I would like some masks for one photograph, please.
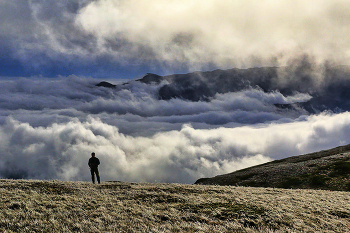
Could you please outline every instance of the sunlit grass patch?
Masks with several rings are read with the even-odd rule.
[[[218,202],[216,203],[209,203],[193,204],[185,203],[187,204],[182,204],[177,207],[180,210],[184,210],[188,212],[199,214],[203,213],[222,220],[226,220],[234,218],[238,218],[244,216],[252,216],[261,215],[265,214],[266,210],[262,207],[251,205],[239,203],[232,203]]]

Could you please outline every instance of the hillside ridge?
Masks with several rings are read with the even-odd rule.
[[[350,143],[349,145],[341,146],[334,148],[297,156],[290,157],[243,169],[227,174],[220,175],[210,178],[202,178],[197,180],[194,184],[213,185],[226,185],[243,186],[262,187],[285,188],[320,189],[342,191],[350,191]]]

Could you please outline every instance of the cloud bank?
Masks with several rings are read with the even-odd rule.
[[[348,1],[340,0],[331,2],[324,0],[318,1],[316,5],[314,1],[278,1],[273,0],[257,1],[220,1],[210,0],[202,1],[198,0],[186,1],[173,0],[169,1],[155,0],[150,1],[133,0],[129,1],[95,1],[80,9],[75,20],[75,25],[80,26],[82,30],[97,39],[100,51],[123,53],[123,49],[128,48],[127,54],[134,56],[133,52],[145,59],[159,59],[166,62],[207,63],[214,63],[220,65],[231,65],[235,63],[239,66],[270,59],[283,55],[295,55],[295,51],[309,53],[321,58],[345,58],[342,56],[349,56],[350,49],[348,44],[349,34],[350,5]],[[121,40],[126,46],[112,46],[119,45]]]
[[[350,51],[349,43],[350,27],[350,3],[346,0],[320,0],[316,2],[311,0],[282,1],[272,0],[229,1],[201,0],[172,0],[168,1],[156,0],[98,0],[60,1],[16,0],[12,1],[0,1],[1,23],[0,32],[2,51],[13,59],[21,61],[24,66],[31,66],[40,70],[46,67],[59,66],[67,72],[87,69],[91,73],[111,70],[113,65],[132,67],[146,66],[159,72],[172,72],[186,68],[190,70],[210,67],[223,68],[275,65],[285,65],[292,59],[304,54],[314,57],[317,62],[329,61],[349,65]]]
[[[305,118],[304,120],[287,124],[276,124],[253,127],[249,126],[233,128],[221,128],[208,130],[200,129],[195,129],[185,124],[181,130],[158,133],[151,137],[134,137],[121,134],[117,127],[106,124],[100,120],[91,117],[83,123],[76,119],[67,123],[53,124],[47,127],[33,127],[27,123],[22,123],[10,118],[0,127],[1,149],[2,159],[0,163],[2,178],[24,178],[47,179],[76,180],[89,180],[89,172],[86,164],[91,152],[95,151],[101,161],[100,171],[104,180],[117,180],[147,182],[169,182],[192,183],[198,178],[217,175],[280,158],[319,150],[342,144],[349,143],[350,116],[347,112],[339,115],[324,114]]]
[[[348,112],[338,114],[327,112],[316,115],[311,115],[303,109],[279,109],[274,104],[291,104],[308,100],[313,97],[307,94],[297,93],[290,95],[283,95],[277,91],[265,93],[260,89],[248,89],[232,93],[218,94],[209,101],[193,102],[181,99],[159,100],[155,94],[162,84],[148,85],[140,82],[132,81],[115,89],[94,86],[99,80],[73,76],[54,79],[32,78],[1,80],[0,105],[0,152],[2,156],[0,163],[0,178],[58,179],[63,180],[90,180],[87,164],[90,154],[93,150],[101,160],[100,172],[103,180],[118,180],[138,182],[169,182],[192,183],[199,178],[222,174],[273,160],[329,148],[349,143],[350,116]]]

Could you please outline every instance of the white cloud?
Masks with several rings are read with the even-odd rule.
[[[95,151],[101,162],[100,170],[103,180],[147,181],[192,183],[198,178],[231,172],[235,170],[277,159],[333,147],[349,143],[350,113],[346,112],[341,114],[324,114],[309,117],[305,120],[286,124],[265,124],[254,127],[250,126],[205,130],[195,129],[185,124],[181,130],[159,133],[151,137],[135,137],[124,135],[114,126],[106,124],[99,120],[91,117],[86,121],[82,122],[76,119],[67,123],[53,124],[47,127],[33,127],[26,123],[22,123],[9,118],[6,123],[0,127],[1,149],[2,159],[0,163],[1,171],[0,177],[52,179],[77,180],[89,180],[87,161],[91,152]]]
[[[76,25],[81,27],[84,31],[96,37],[98,42],[99,51],[110,52],[127,57],[136,54],[145,59],[157,59],[171,63],[176,62],[188,62],[194,65],[213,62],[218,65],[241,66],[284,55],[288,57],[293,56],[297,53],[310,53],[321,59],[349,59],[349,47],[347,42],[349,38],[350,3],[345,0],[329,1],[325,0],[317,1],[279,1],[273,0],[257,1],[253,0],[249,1],[179,0],[164,1],[160,0],[144,1],[146,0],[112,1],[101,0],[92,2],[80,10],[76,18]],[[119,41],[124,41],[126,46],[114,50],[112,44],[123,44]]]

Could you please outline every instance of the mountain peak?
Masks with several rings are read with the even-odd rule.
[[[117,86],[115,85],[105,81],[103,81],[97,84],[96,85],[96,86],[101,87],[114,88]]]
[[[156,74],[148,73],[144,76],[144,77],[138,80],[137,81],[148,84],[154,83],[159,84],[163,79],[163,77]]]

